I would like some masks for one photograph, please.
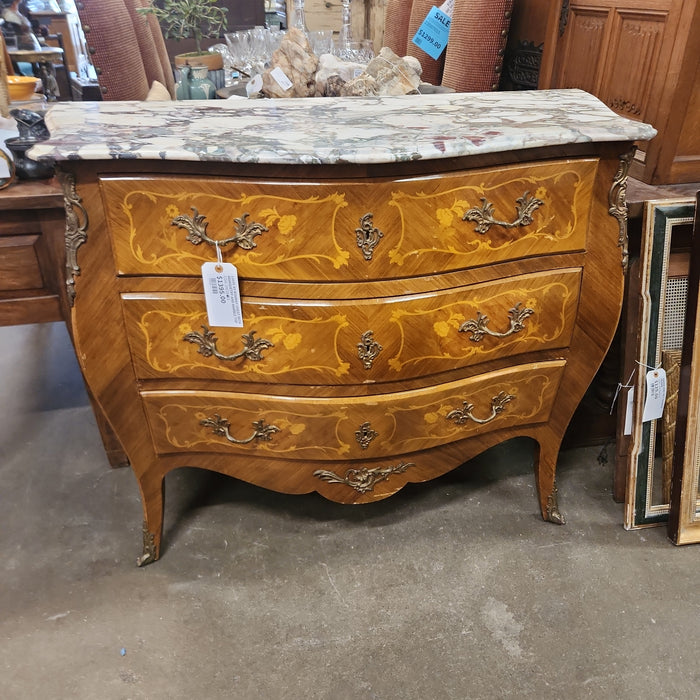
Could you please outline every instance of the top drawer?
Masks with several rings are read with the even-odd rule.
[[[515,259],[584,249],[597,159],[537,163],[397,180],[376,179],[316,182],[255,181],[196,177],[102,178],[101,187],[119,275],[199,275],[202,262],[216,260],[216,240],[226,261],[235,263],[241,276],[253,279],[311,281],[319,280],[338,281],[395,278],[461,269]]]

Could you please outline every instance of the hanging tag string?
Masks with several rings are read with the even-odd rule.
[[[636,368],[633,369],[627,381],[627,383],[623,384],[618,382],[616,390],[611,403],[610,410],[610,415],[612,415],[616,402],[620,392],[623,388],[628,389],[633,388],[632,381],[636,372]]]
[[[222,272],[223,270],[223,260],[222,253],[220,247],[220,245],[218,241],[215,242],[215,246],[217,257],[217,264],[218,262],[217,272]]]
[[[440,11],[452,18],[454,7],[454,0],[445,0],[445,2],[439,7]]]

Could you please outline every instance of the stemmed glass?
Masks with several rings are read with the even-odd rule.
[[[358,63],[367,63],[373,58],[374,54],[371,48],[371,41],[367,41],[359,42],[353,41],[352,34],[351,0],[342,0],[342,21],[338,43],[333,53],[341,59]]]
[[[294,22],[293,26],[299,29],[306,34],[307,30],[305,20],[304,4],[304,0],[294,0]]]

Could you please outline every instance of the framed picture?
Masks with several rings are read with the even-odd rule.
[[[673,459],[668,527],[668,534],[675,544],[700,543],[700,320],[698,316],[700,309],[698,302],[700,287],[700,193],[698,193],[691,251],[685,321],[685,334],[682,351],[676,422],[675,445]]]
[[[627,340],[632,348],[623,371],[625,385],[620,393],[620,409],[626,420],[626,429],[618,430],[618,438],[626,443],[627,478],[625,492],[624,527],[630,529],[658,525],[668,521],[670,494],[672,455],[667,444],[673,445],[676,415],[673,409],[674,382],[679,372],[680,349],[683,341],[689,258],[687,248],[690,240],[695,212],[695,199],[683,199],[648,201],[645,205],[641,246],[638,263],[630,268],[637,288],[636,299],[629,298],[630,305],[638,301],[633,327],[626,330],[635,335]],[[662,367],[666,370],[669,399],[662,419],[642,421],[646,390],[646,373]]]

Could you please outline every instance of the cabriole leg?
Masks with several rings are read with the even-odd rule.
[[[559,452],[560,441],[544,445],[538,441],[535,456],[535,474],[542,517],[546,521],[561,525],[565,524],[565,519],[559,510],[555,477],[556,465]]]
[[[159,559],[163,525],[164,479],[160,477],[155,487],[147,489],[139,482],[141,493],[144,514],[143,531],[143,553],[137,560],[137,565],[140,567],[153,562]]]

